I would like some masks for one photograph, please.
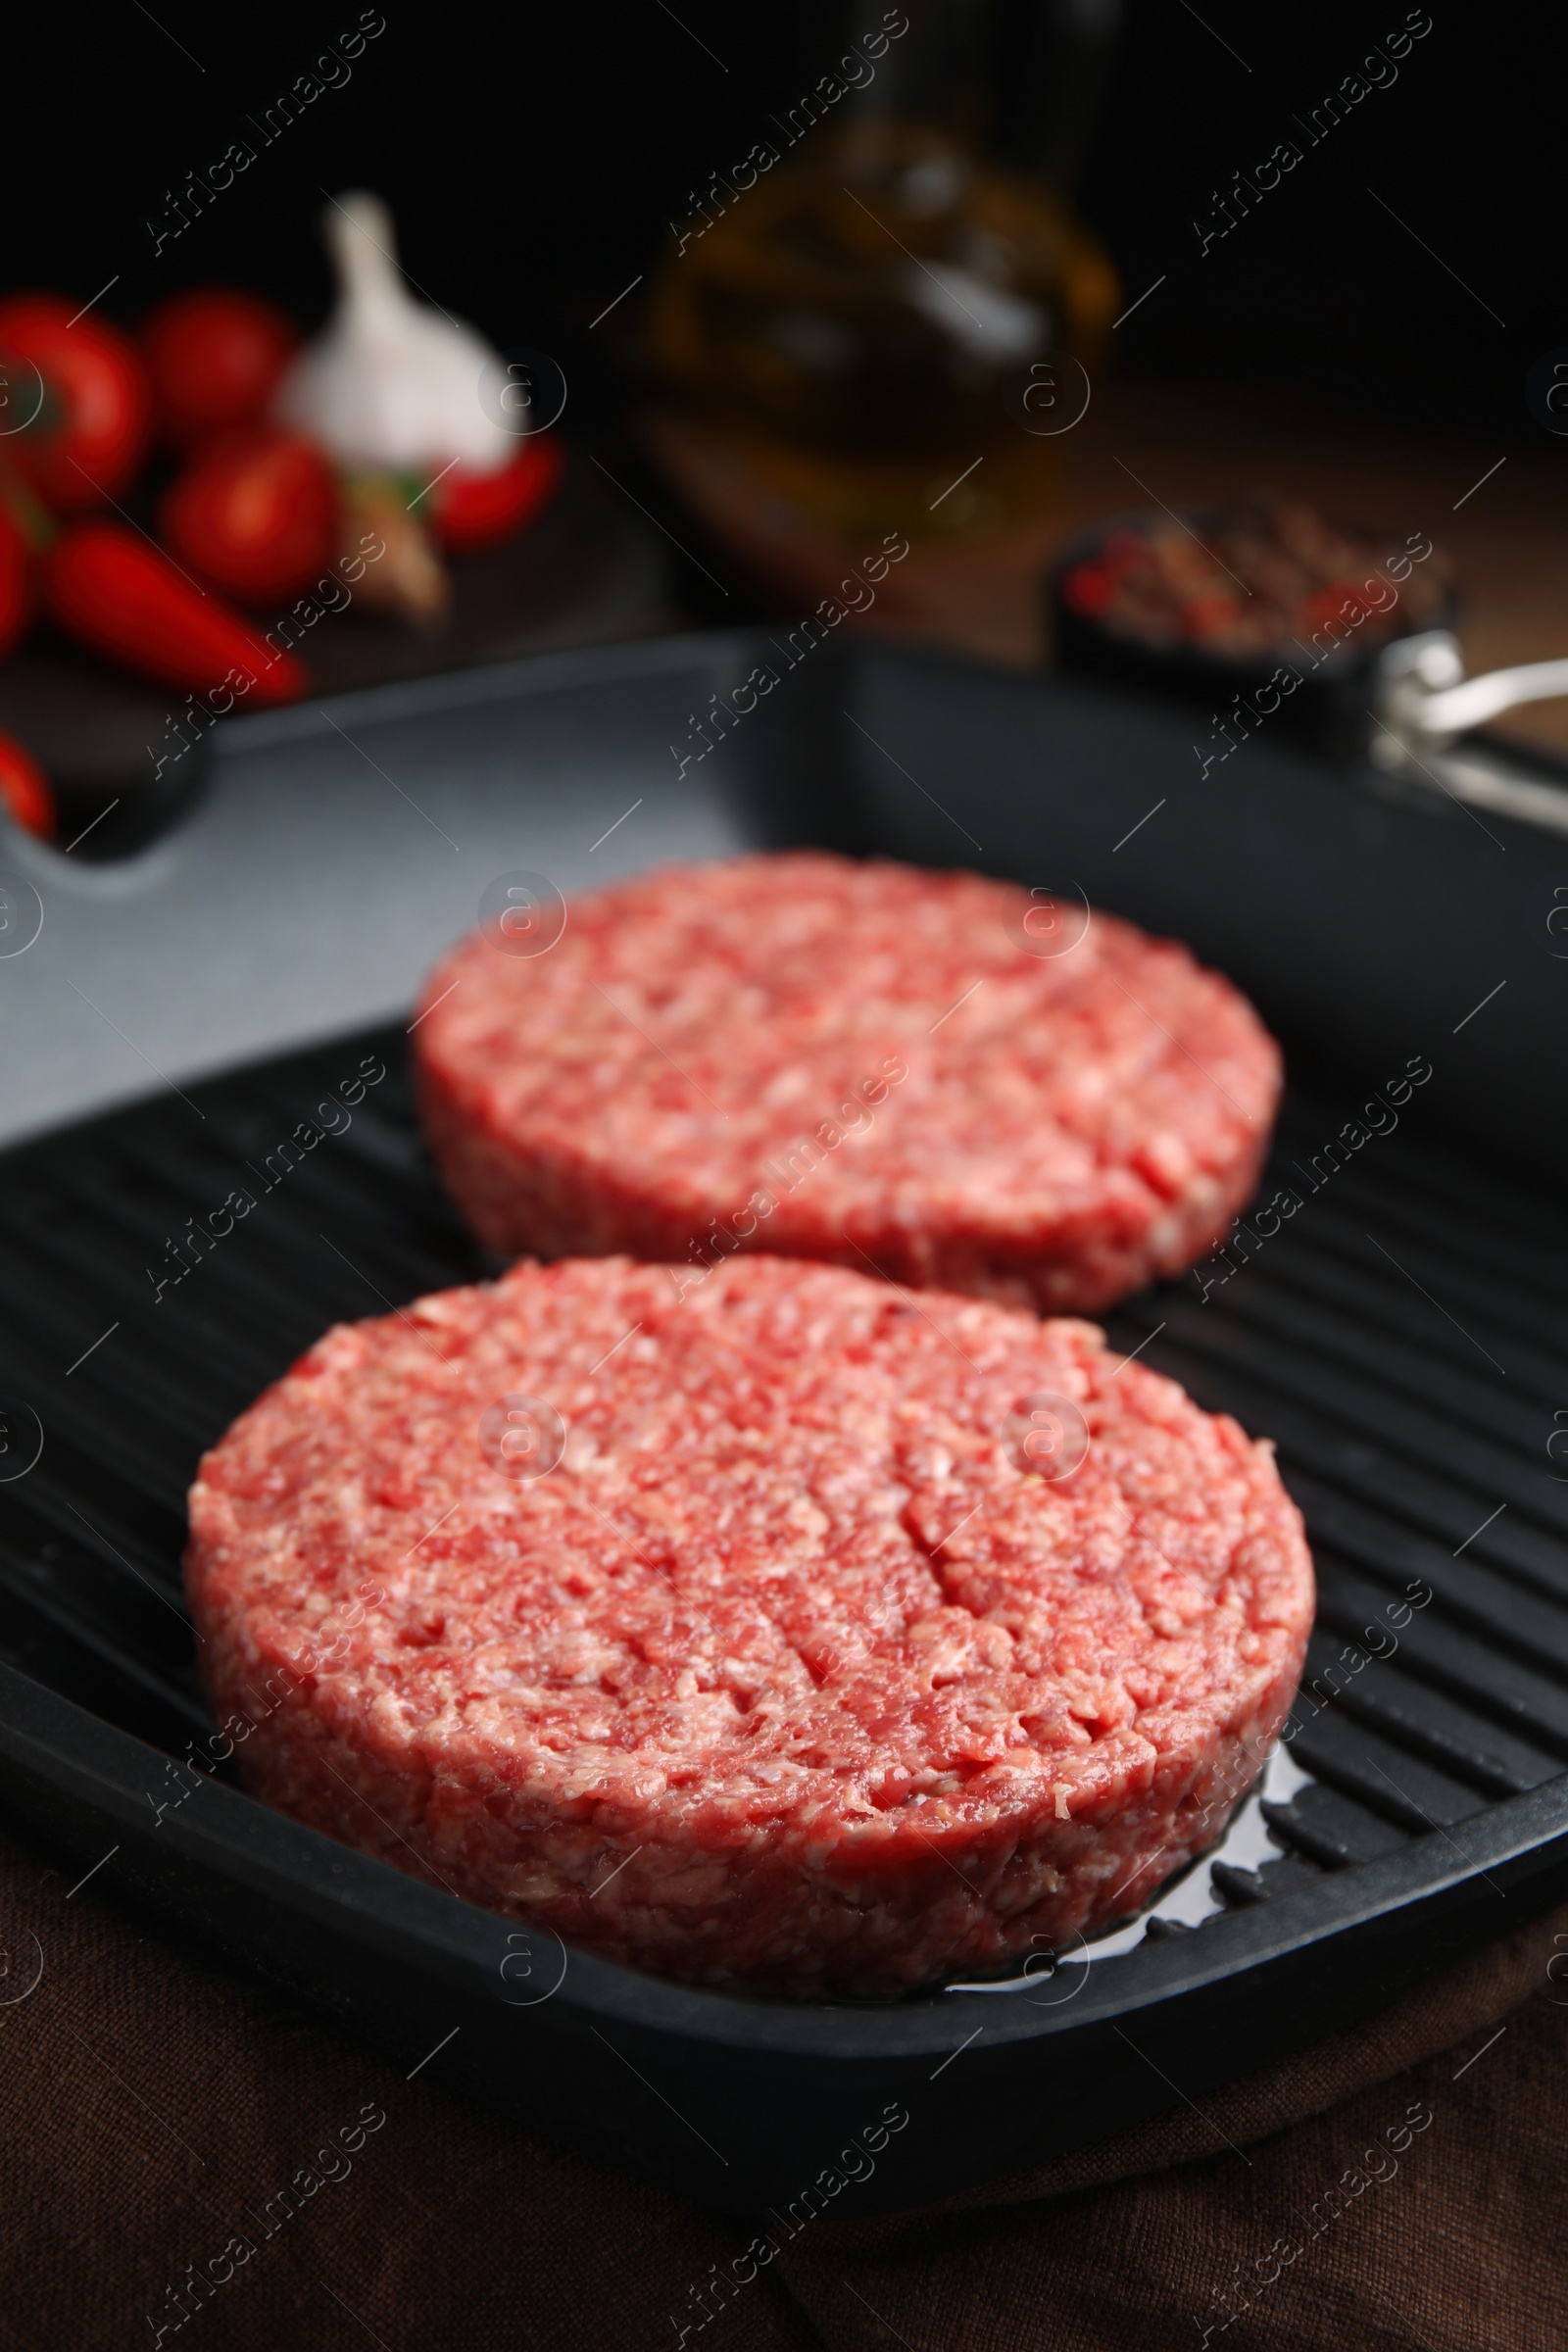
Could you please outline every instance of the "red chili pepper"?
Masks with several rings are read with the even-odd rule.
[[[141,339],[156,400],[160,429],[174,447],[186,447],[213,429],[252,422],[265,414],[299,338],[283,314],[262,299],[237,289],[208,288],[176,295],[154,310],[142,324]]]
[[[458,466],[443,476],[432,494],[432,525],[439,542],[451,551],[473,549],[496,543],[517,530],[541,509],[555,491],[565,466],[563,451],[552,434],[526,438],[509,463],[492,473],[478,474]]]
[[[308,691],[310,673],[294,655],[274,652],[216,594],[204,593],[160,550],[123,525],[94,521],[65,531],[43,562],[44,607],[57,625],[96,651],[165,684],[205,695],[227,688],[235,698],[250,694],[260,704],[287,702]]]
[[[7,453],[45,505],[62,514],[79,512],[118,496],[133,479],[146,450],[149,430],[149,390],[140,360],[130,343],[105,322],[80,313],[66,297],[24,294],[0,303],[0,378],[9,414],[22,423],[6,440]]]
[[[57,830],[58,812],[53,792],[43,771],[31,754],[12,736],[0,732],[0,804],[18,826],[43,839],[53,838]]]
[[[5,505],[0,500],[0,658],[10,651],[24,632],[32,615],[32,553],[29,541]]]
[[[216,437],[166,494],[160,509],[161,534],[181,561],[241,600],[266,602],[295,593],[331,560],[335,545],[338,498],[335,472],[318,447],[301,436],[273,427]]]

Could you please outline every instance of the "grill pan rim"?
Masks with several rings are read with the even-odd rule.
[[[680,2076],[741,2067],[733,2096],[775,2091],[794,2066],[808,2079],[925,2083],[927,2063],[945,2059],[936,2094],[1005,2109],[1009,2065],[1043,2092],[1086,2070],[1106,2094],[1058,2145],[1077,2145],[1186,2093],[1156,2085],[1143,2099],[1110,2084],[1118,2017],[1197,2092],[1257,2062],[1258,2027],[1241,2025],[1273,1986],[1295,1987],[1266,2057],[1366,2014],[1432,1966],[1521,1923],[1568,1893],[1568,1774],[1484,1805],[1455,1826],[1466,1859],[1433,1834],[1175,1937],[1096,1965],[1081,1995],[1054,2009],[1000,1992],[924,1995],[891,2007],[776,2002],[668,1982],[575,1952],[560,1992],[533,2010],[507,2001],[494,1958],[513,1926],[305,1829],[218,1782],[150,1834],[133,1819],[168,1752],[0,1660],[0,1804],[88,1865],[122,1829],[122,1849],[96,1881],[234,1957],[245,1958],[202,1905],[251,1875],[295,1895],[290,1918],[300,1952],[255,1967],[412,2061],[443,2029],[416,2040],[430,1996],[462,2001],[477,2041],[486,2018],[507,2032],[517,2070],[555,2043],[585,2059],[594,2019]],[[584,735],[615,680],[667,688],[674,701],[773,641],[727,630],[708,637],[594,651],[341,699],[331,704],[359,730],[419,714],[585,695]],[[838,646],[816,655],[806,726],[818,728],[861,681],[926,695],[948,693],[1017,737],[1050,689],[952,660]],[[312,1944],[346,1948],[358,1936],[360,1949],[403,1970],[421,1991],[399,2021],[357,2009],[342,1985],[310,1982]],[[863,2196],[858,2211],[899,2210],[1032,2157],[1017,2138],[982,2157],[946,2148]],[[717,2204],[745,2211],[760,2200],[700,2176],[673,2142],[651,2159],[623,2113],[611,2137],[582,2143]],[[316,710],[252,717],[223,728],[217,791],[231,757],[252,790],[246,760],[326,734]],[[941,863],[916,826],[903,839],[874,796],[847,813],[852,847]],[[96,1113],[68,1115],[18,1138],[0,1163],[57,1150],[93,1123],[146,1108],[120,1094]],[[1310,777],[1320,822],[1359,824],[1372,804],[1339,777]],[[457,2087],[515,2104],[527,2086],[497,2087],[464,2067],[465,2037],[429,2071]],[[1059,698],[1066,732],[1109,719],[1114,700],[1072,688]],[[1382,807],[1370,821],[1430,844],[1432,816]],[[341,1022],[309,1038],[282,1037],[269,1059],[318,1054],[344,1030]],[[1158,716],[1143,705],[1128,718],[1128,760],[1136,757]],[[1289,796],[1308,775],[1286,760],[1269,769],[1269,794]],[[211,1084],[231,1085],[262,1065],[248,1057],[209,1068]],[[159,844],[138,862],[143,883],[178,861]],[[821,794],[790,821],[819,826],[838,814]],[[1192,2020],[1233,2059],[1191,2047]],[[1487,1876],[1503,1880],[1512,1898],[1500,1921]],[[980,2026],[986,2032],[961,2066],[943,2071]],[[1455,1164],[1445,1148],[1424,1142],[1446,1175]],[[1238,2035],[1228,2042],[1224,2003],[1237,2004]],[[1140,906],[1094,894],[1148,923]],[[1489,1180],[1512,1181],[1493,1160]]]
[[[1006,2047],[1049,2038],[1222,1984],[1239,1972],[1299,1953],[1328,1936],[1365,1930],[1418,1898],[1439,1901],[1505,1869],[1524,1877],[1560,1839],[1568,1853],[1567,1774],[1495,1803],[1463,1824],[1468,1852],[1434,1869],[1427,1838],[1211,1924],[1201,1935],[1140,1949],[1138,1966],[1156,1982],[1118,1989],[1115,1977],[1097,2000],[1094,1974],[1072,2015],[1022,2017]],[[578,1970],[588,1989],[581,2005],[597,2016],[684,2035],[699,2028],[715,2044],[835,2056],[832,2035],[864,2036],[871,2046],[856,2055],[946,2056],[983,2005],[988,2024],[1002,2026],[1013,2004],[1009,1995],[936,1991],[886,2005],[764,1999],[644,1973],[570,1946],[560,2000]],[[368,1920],[426,1952],[433,1965],[492,1974],[491,1959],[517,1925],[325,1836],[215,1778],[210,1795],[237,1842],[201,1831],[189,1806],[156,1829],[159,1842],[195,1860],[216,1845],[253,1863],[258,1876],[305,1885],[322,1915],[333,1898],[346,1916]],[[127,1832],[135,1833],[143,1785],[131,1795],[132,1769],[155,1778],[165,1752],[0,1660],[0,1764],[22,1772],[47,1764],[68,1788],[74,1780],[107,1788]],[[438,1928],[446,1921],[492,1953],[459,1949]],[[106,1749],[95,1772],[80,1763],[95,1739]],[[135,1892],[135,1879],[107,1865],[104,1876]]]

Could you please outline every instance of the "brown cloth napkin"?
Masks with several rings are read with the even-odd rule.
[[[1568,2342],[1564,2080],[1568,2075],[1568,1908],[1518,1929],[1364,2025],[1167,2117],[914,2216],[814,2219],[760,2267],[744,2253],[757,2230],[567,2153],[338,2034],[270,1990],[161,1933],[0,1832],[0,2348],[75,2352],[163,2344],[186,2352],[1169,2352],[1178,2347],[1351,2347],[1362,2352],[1549,2352]]]

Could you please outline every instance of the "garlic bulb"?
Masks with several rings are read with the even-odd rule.
[[[356,190],[330,203],[323,222],[339,284],[339,303],[323,333],[293,363],[277,394],[275,414],[311,436],[348,469],[431,473],[456,460],[473,473],[493,473],[514,458],[518,442],[481,406],[481,376],[501,373],[501,361],[478,333],[410,295],[397,264],[393,223],[386,204],[368,192]]]

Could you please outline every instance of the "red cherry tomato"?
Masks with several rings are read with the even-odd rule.
[[[449,550],[460,551],[495,544],[519,529],[549,501],[564,471],[564,456],[554,435],[543,434],[523,439],[514,459],[492,473],[479,474],[459,466],[444,475],[432,495],[432,522],[437,539]]]
[[[113,328],[64,297],[24,294],[0,303],[0,366],[8,409],[22,412],[26,420],[5,443],[7,453],[44,504],[60,513],[76,513],[117,497],[130,484],[145,455],[149,430],[149,391],[141,362],[132,345]]]
[[[57,831],[57,809],[53,790],[33,756],[12,736],[0,732],[0,803],[16,825],[46,840]]]
[[[26,538],[4,505],[0,503],[0,658],[10,651],[25,630],[31,615],[31,552]]]
[[[241,290],[210,288],[176,295],[154,310],[143,323],[141,338],[155,396],[160,430],[175,448],[186,447],[214,429],[254,422],[266,413],[299,338],[287,318],[270,304]]]
[[[266,601],[289,595],[313,579],[333,555],[337,507],[336,479],[328,462],[312,442],[282,429],[263,428],[216,438],[166,494],[160,509],[160,523],[168,544],[182,561],[231,594],[247,601]]]

